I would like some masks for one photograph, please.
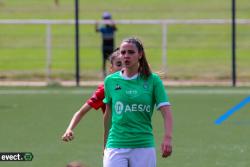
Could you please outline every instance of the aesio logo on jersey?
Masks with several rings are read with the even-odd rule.
[[[149,112],[151,111],[150,106],[151,105],[137,104],[130,104],[124,105],[122,102],[118,101],[117,101],[115,105],[115,110],[117,114],[122,114],[122,112]]]

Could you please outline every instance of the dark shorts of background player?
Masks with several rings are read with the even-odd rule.
[[[112,39],[108,40],[103,40],[102,50],[103,54],[103,59],[104,61],[107,60],[112,53],[114,49],[114,40]]]

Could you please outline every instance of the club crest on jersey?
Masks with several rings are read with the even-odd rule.
[[[115,90],[121,90],[121,86],[117,84],[116,85]]]

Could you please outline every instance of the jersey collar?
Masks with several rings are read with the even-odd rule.
[[[120,74],[120,75],[123,79],[128,80],[132,80],[137,78],[138,77],[138,73],[137,73],[131,77],[129,77],[123,74],[121,69]]]

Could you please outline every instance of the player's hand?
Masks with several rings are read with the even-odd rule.
[[[62,140],[66,142],[70,141],[74,139],[74,134],[72,130],[67,130],[62,137]]]
[[[172,151],[172,141],[171,137],[164,137],[164,138],[163,142],[161,146],[162,152],[162,157],[165,158],[171,155]]]

